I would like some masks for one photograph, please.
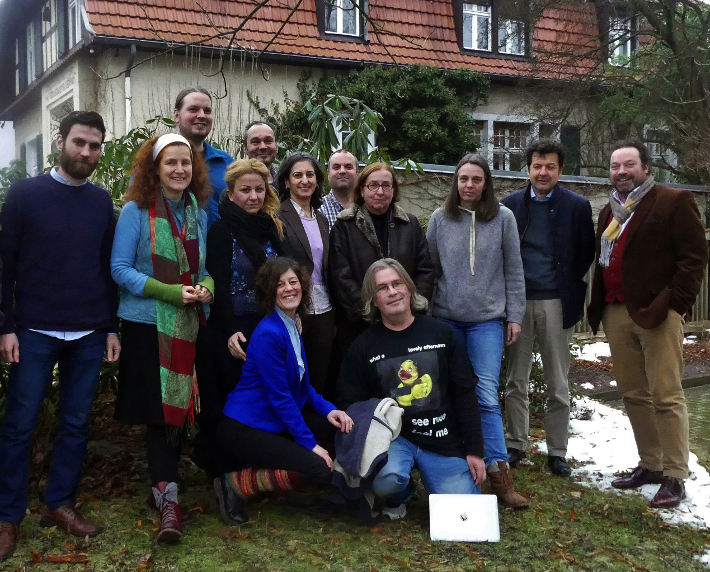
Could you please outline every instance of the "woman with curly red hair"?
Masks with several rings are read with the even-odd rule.
[[[211,191],[208,185],[205,163],[200,153],[182,135],[168,134],[149,139],[140,149],[134,162],[133,178],[125,199],[126,203],[117,224],[111,260],[111,274],[121,288],[118,316],[122,319],[121,329],[123,350],[119,370],[115,417],[125,424],[147,424],[147,454],[155,504],[161,514],[161,523],[157,538],[159,542],[177,543],[181,535],[181,520],[177,497],[177,472],[180,453],[180,430],[193,420],[199,392],[193,376],[198,332],[205,323],[215,284],[204,268],[206,250],[207,216],[203,208],[208,202]]]

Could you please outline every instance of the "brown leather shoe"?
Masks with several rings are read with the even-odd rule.
[[[93,537],[101,532],[101,527],[95,523],[85,518],[71,505],[64,505],[52,511],[45,504],[41,509],[40,514],[41,518],[39,526],[46,527],[56,526],[60,528],[65,529],[73,535],[81,537],[88,536]]]
[[[18,525],[10,522],[0,522],[0,562],[9,559],[14,553],[18,532]]]
[[[686,496],[683,482],[673,477],[665,476],[662,479],[661,486],[655,496],[650,502],[651,508],[672,508],[677,507]]]
[[[651,471],[638,465],[631,473],[623,477],[614,480],[611,484],[614,488],[623,489],[637,488],[645,484],[658,484],[662,482],[663,475],[661,471]]]

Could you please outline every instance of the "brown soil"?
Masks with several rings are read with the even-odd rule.
[[[617,388],[609,383],[615,379],[611,357],[601,357],[599,362],[593,362],[585,360],[574,360],[570,366],[569,379],[575,383],[582,394],[589,395],[602,392],[615,390]],[[706,338],[700,339],[693,337],[696,343],[683,345],[684,366],[683,377],[687,378],[710,374],[710,339]],[[582,387],[583,384],[592,384],[592,389]]]

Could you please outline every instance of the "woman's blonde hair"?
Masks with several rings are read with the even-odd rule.
[[[276,193],[269,183],[269,179],[270,173],[267,167],[260,161],[256,159],[241,159],[235,161],[226,168],[225,179],[228,193],[234,192],[234,188],[237,180],[243,175],[252,174],[258,175],[263,179],[266,189],[264,202],[259,212],[263,212],[271,217],[277,228],[280,237],[284,238],[283,226],[277,215],[279,210],[280,202]]]

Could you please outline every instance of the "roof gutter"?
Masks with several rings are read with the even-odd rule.
[[[353,68],[369,66],[392,66],[397,64],[393,62],[370,61],[358,59],[333,58],[320,56],[298,55],[279,52],[267,52],[262,55],[264,61],[274,64],[292,65],[319,66],[326,64],[332,67],[343,68]],[[96,35],[93,39],[93,44],[105,45],[115,47],[123,47],[138,44],[147,51],[166,52],[166,44],[162,41],[113,36]],[[511,74],[499,74],[487,72],[479,72],[493,79],[501,81],[514,81],[523,79],[529,81],[539,82],[560,81],[559,79],[545,78],[535,78]],[[216,46],[196,46],[201,51],[219,51],[224,49]],[[179,52],[187,48],[187,44],[175,45],[172,51]],[[236,54],[247,53],[244,49],[231,49]]]

